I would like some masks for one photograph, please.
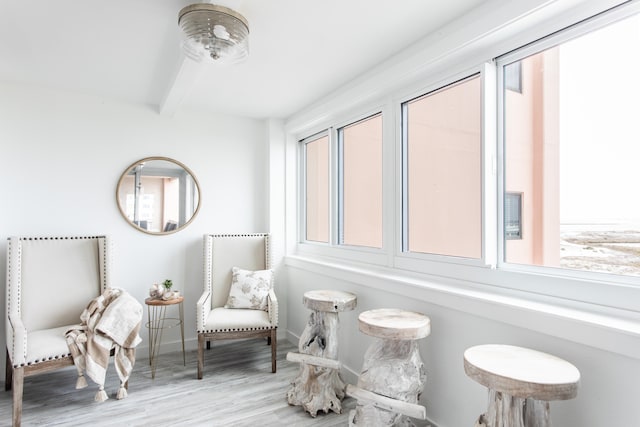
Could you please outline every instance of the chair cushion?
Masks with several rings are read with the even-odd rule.
[[[245,309],[227,309],[220,307],[212,310],[208,316],[205,325],[205,330],[210,331],[238,331],[266,329],[273,327],[269,321],[269,316],[267,312],[261,310]]]
[[[69,356],[70,352],[66,341],[65,332],[74,326],[72,325],[61,327],[28,332],[27,337],[27,348],[26,363],[29,364],[55,359],[62,357]]]
[[[262,270],[254,271],[246,270],[236,267],[232,267],[232,281],[227,302],[223,308],[267,310],[267,296],[272,287],[273,274],[272,270]]]

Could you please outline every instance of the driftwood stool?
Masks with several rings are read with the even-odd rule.
[[[549,401],[573,399],[576,395],[580,377],[578,369],[570,363],[552,355],[524,348],[506,345],[479,345],[466,350],[464,354],[464,372],[471,378],[489,389],[488,413],[480,415],[475,426],[500,427],[544,427],[551,426]]]
[[[299,340],[299,353],[287,353],[287,360],[300,363],[300,369],[287,394],[288,404],[293,405],[301,405],[312,417],[316,416],[318,411],[322,410],[326,413],[330,410],[340,414],[342,410],[341,401],[344,397],[345,384],[340,377],[341,364],[338,360],[338,312],[353,310],[356,306],[356,295],[351,293],[333,290],[317,290],[306,292],[303,297],[303,304],[312,311],[307,324]]]
[[[356,408],[350,412],[349,425],[370,427],[385,426],[414,426],[413,422],[408,417],[426,420],[426,408],[418,403],[426,381],[426,375],[417,344],[417,340],[430,335],[430,319],[423,314],[395,309],[378,309],[362,312],[359,317],[359,328],[361,332],[377,338],[365,352],[363,368],[358,381],[358,386],[347,385],[346,394],[358,400]]]

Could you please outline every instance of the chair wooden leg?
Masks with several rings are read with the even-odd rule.
[[[12,379],[13,369],[8,350],[6,352],[6,362],[5,383],[5,391],[7,391],[11,390],[12,386]]]
[[[198,347],[197,374],[197,379],[200,379],[199,380],[203,378],[204,356],[204,344],[205,338],[203,334],[198,334]],[[209,343],[207,340],[207,344]]]
[[[272,364],[272,373],[276,373],[276,366],[277,346],[276,329],[272,329],[271,334],[270,340],[271,342]]]
[[[12,380],[13,396],[13,421],[12,423],[13,427],[20,427],[21,423],[22,405],[23,392],[24,372],[24,367],[13,368]]]

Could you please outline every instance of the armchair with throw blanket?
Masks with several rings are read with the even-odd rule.
[[[91,236],[26,237],[10,237],[7,244],[6,307],[6,366],[5,389],[12,390],[13,404],[13,427],[21,425],[23,386],[25,377],[44,373],[73,365],[73,360],[64,334],[76,324],[88,303],[111,287],[111,247],[109,238],[105,235]]]

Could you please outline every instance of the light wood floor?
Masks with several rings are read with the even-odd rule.
[[[204,379],[196,380],[196,351],[187,352],[186,368],[182,363],[182,352],[160,354],[155,379],[151,380],[151,372],[147,359],[138,359],[130,381],[128,397],[122,400],[114,399],[119,383],[112,361],[109,366],[105,389],[111,397],[105,402],[96,404],[93,400],[97,387],[90,379],[88,388],[75,390],[76,372],[74,367],[26,378],[24,386],[22,425],[27,426],[279,426],[348,426],[348,411],[357,404],[353,398],[345,398],[342,414],[320,413],[313,419],[299,407],[287,405],[286,395],[290,382],[298,373],[298,364],[286,361],[287,351],[297,351],[294,346],[283,340],[278,343],[278,365],[276,374],[271,374],[270,351],[265,340],[246,340],[216,341],[205,354]],[[0,395],[0,422],[2,426],[11,426],[11,393],[2,391]]]

